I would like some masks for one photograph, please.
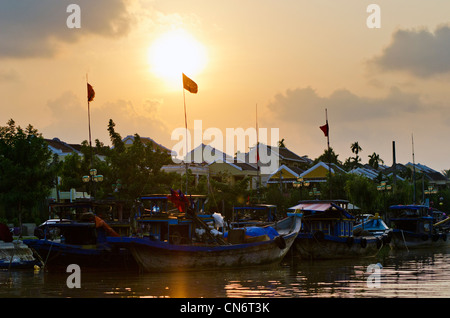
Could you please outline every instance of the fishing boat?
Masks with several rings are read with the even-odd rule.
[[[19,239],[14,239],[13,235],[9,228],[6,224],[0,223],[0,269],[4,269],[31,268],[38,264],[38,260],[34,256],[32,250]]]
[[[389,225],[393,230],[393,236],[391,244],[393,248],[419,248],[424,247],[426,248],[444,246],[447,244],[447,239],[448,229],[443,225],[450,221],[450,217],[436,222],[436,220],[433,216],[433,212],[431,208],[425,205],[413,204],[409,205],[393,205],[389,207],[388,218]]]
[[[36,265],[40,265],[39,261],[35,258],[32,250],[20,240],[15,240],[11,242],[0,241],[0,269],[19,269],[32,268]]]
[[[367,215],[361,222],[353,226],[353,236],[374,236],[379,237],[379,236],[383,237],[383,235],[387,235],[387,238],[385,238],[386,243],[389,243],[392,236],[392,229],[389,228],[377,212],[375,215]]]
[[[141,215],[137,220],[138,228],[137,236],[131,237],[109,237],[108,242],[124,247],[130,250],[143,271],[152,272],[175,271],[211,270],[278,263],[287,254],[299,231],[301,222],[298,217],[290,217],[272,224],[273,226],[247,229],[241,228],[231,229],[225,234],[207,225],[202,218],[197,215],[189,199],[180,192],[172,191],[170,196],[159,198],[160,204],[152,202],[146,204],[155,207],[165,205],[172,202],[177,208],[164,211],[160,208],[150,209],[150,211],[158,211]]]
[[[36,229],[35,234],[38,238],[23,240],[26,245],[36,252],[45,269],[53,271],[65,270],[69,264],[78,264],[81,269],[96,270],[126,269],[137,270],[137,266],[128,250],[111,245],[107,241],[107,236],[121,236],[117,233],[124,230],[123,224],[119,224],[117,231],[100,217],[93,213],[102,204],[90,201],[81,201],[63,204],[51,204],[49,210],[52,217]],[[56,212],[59,218],[53,217]]]
[[[297,205],[289,209],[288,215],[298,215],[302,220],[302,226],[293,247],[294,251],[302,258],[307,259],[333,259],[375,255],[382,247],[386,245],[387,235],[377,236],[370,235],[366,236],[357,236],[353,235],[353,229],[355,217],[347,211],[348,201],[344,200],[312,200],[310,201],[302,201]]]

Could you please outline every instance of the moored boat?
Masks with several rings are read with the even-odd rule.
[[[448,243],[447,239],[448,229],[441,226],[450,220],[446,219],[437,222],[433,216],[432,210],[428,206],[415,204],[408,205],[391,205],[388,214],[388,221],[390,226],[393,230],[393,235],[391,245],[394,248],[427,248],[444,246]]]
[[[0,223],[0,269],[32,268],[36,265],[40,263],[35,257],[32,250],[19,239],[14,239],[13,235],[10,229],[6,224]]]
[[[377,212],[375,215],[368,215],[363,221],[358,224],[354,225],[353,230],[353,234],[356,236],[380,236],[387,235],[390,239],[392,235],[392,229],[390,229],[379,215]]]
[[[107,241],[107,236],[119,236],[119,234],[106,222],[92,212],[94,202],[86,201],[63,204],[58,204],[50,205],[50,214],[57,212],[60,217],[50,219],[37,228],[36,233],[39,239],[30,239],[24,240],[24,243],[37,253],[44,266],[48,270],[65,271],[68,265],[73,264],[79,265],[82,270],[109,270],[122,269],[138,270],[137,266],[128,250],[111,245]]]
[[[0,241],[0,269],[13,269],[32,268],[36,265],[40,266],[40,262],[35,258],[32,250],[20,240],[15,240],[11,242]]]
[[[387,244],[388,236],[375,236],[371,235],[365,236],[353,236],[353,226],[356,218],[344,208],[349,204],[344,200],[314,200],[312,201],[302,201],[297,205],[288,209],[294,212],[287,215],[298,215],[302,220],[302,227],[293,246],[294,250],[301,258],[308,259],[333,259],[375,255],[381,248]]]
[[[295,216],[283,219],[273,224],[270,229],[266,227],[260,235],[246,235],[246,230],[242,228],[231,229],[225,236],[215,229],[211,229],[195,212],[190,205],[189,200],[181,194],[172,192],[172,201],[180,202],[176,211],[162,211],[137,218],[138,229],[141,231],[137,237],[111,237],[107,239],[110,243],[129,249],[142,269],[148,272],[172,271],[213,270],[228,268],[278,263],[287,254],[297,235],[300,228],[301,220]]]
[[[268,225],[273,223],[280,219],[284,218],[287,215],[280,215],[276,205],[264,204],[257,204],[253,205],[239,206],[234,206],[232,211],[231,220],[229,221],[231,228],[236,228],[250,226],[255,226]]]

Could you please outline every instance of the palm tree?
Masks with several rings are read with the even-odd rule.
[[[376,169],[378,169],[379,165],[379,163],[384,164],[384,162],[380,157],[379,155],[374,152],[373,154],[368,156],[370,158],[368,164],[372,167]]]
[[[359,152],[363,150],[362,149],[357,141],[351,144],[351,149],[352,151],[356,156],[350,159],[354,159],[352,160],[348,160],[348,163],[350,167],[355,168],[361,160],[361,159],[358,155]]]
[[[357,157],[358,155],[358,154],[361,150],[362,152],[362,149],[357,141],[355,142],[352,144],[351,143],[351,148],[352,152],[356,154]]]

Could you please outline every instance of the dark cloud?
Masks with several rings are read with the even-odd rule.
[[[127,10],[126,0],[79,0],[75,1],[67,0],[8,0],[0,2],[0,57],[18,58],[39,57],[51,57],[57,53],[60,45],[64,43],[73,43],[77,41],[83,36],[93,34],[106,37],[123,36],[129,32],[133,19]],[[67,7],[73,3],[79,4],[81,11],[81,29],[71,29],[67,27],[67,19],[72,12],[67,12]]]
[[[372,97],[364,96],[346,89],[337,90],[328,95],[322,95],[310,87],[288,90],[281,94],[276,95],[268,105],[264,114],[261,118],[261,126],[279,127],[280,139],[285,138],[286,145],[295,152],[301,154],[306,154],[313,159],[322,154],[326,146],[326,139],[319,127],[325,123],[325,111],[327,107],[330,130],[330,144],[342,161],[353,155],[350,148],[351,143],[358,141],[364,151],[361,156],[364,164],[368,161],[368,156],[374,152],[378,153],[388,164],[392,156],[391,149],[391,144],[394,139],[397,143],[397,162],[407,163],[410,159],[411,133],[417,140],[417,144],[421,143],[421,161],[435,162],[436,148],[435,140],[442,140],[442,136],[450,131],[447,123],[450,113],[448,105],[429,101],[425,95],[409,92],[393,87],[381,96]]]
[[[327,97],[322,97],[318,95],[316,91],[309,87],[307,88],[299,88],[292,90],[287,90],[285,94],[277,94],[274,99],[269,103],[268,107],[274,117],[286,122],[299,122],[306,123],[311,120],[317,123],[319,118],[322,118],[323,110],[326,108],[331,110],[338,116],[340,121],[345,122],[353,122],[356,120],[362,122],[377,119],[381,120],[398,116],[402,116],[402,114],[418,112],[430,106],[423,103],[419,94],[412,94],[403,92],[397,88],[391,88],[386,96],[376,98],[359,96],[345,89],[337,90]],[[320,114],[321,117],[316,118],[316,114]]]
[[[424,29],[418,30],[399,30],[394,33],[391,42],[383,51],[381,55],[372,59],[369,64],[374,65],[385,71],[404,71],[419,77],[429,77],[450,72],[450,28],[447,24],[436,28],[434,33]]]

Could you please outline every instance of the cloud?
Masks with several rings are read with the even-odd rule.
[[[393,34],[391,43],[383,50],[382,54],[370,60],[368,65],[373,65],[384,71],[403,71],[414,75],[418,77],[425,78],[450,72],[450,27],[447,25],[443,25],[436,28],[435,32],[433,33],[425,29],[415,30],[398,30]]]
[[[98,139],[106,144],[110,143],[107,127],[109,120],[112,119],[116,124],[116,131],[123,137],[137,133],[143,137],[151,137],[161,143],[166,142],[168,138],[165,140],[159,140],[159,136],[170,136],[167,126],[159,117],[156,103],[162,103],[161,101],[153,103],[151,115],[146,110],[149,106],[149,101],[144,101],[142,107],[135,107],[131,101],[123,100],[110,101],[103,104],[99,104],[94,101],[91,104],[90,111],[92,135],[92,141]],[[67,91],[47,102],[47,106],[49,110],[49,124],[41,129],[45,138],[50,138],[57,137],[62,140],[71,143],[79,143],[84,140],[88,140],[88,111],[86,102],[81,100],[76,94],[70,91]]]
[[[288,90],[283,94],[277,94],[272,101],[268,104],[268,108],[274,116],[280,120],[287,122],[297,122],[301,121],[303,123],[311,121],[319,122],[316,114],[322,114],[325,108],[329,109],[334,112],[340,121],[345,122],[381,120],[398,116],[408,113],[418,112],[432,106],[424,104],[419,94],[406,93],[395,87],[391,88],[386,96],[375,98],[371,97],[359,96],[346,89],[335,90],[330,96],[326,97],[319,96],[316,91],[310,87]]]
[[[85,35],[95,35],[107,37],[114,37],[126,35],[130,30],[133,20],[127,9],[126,0],[77,0],[76,2],[81,8],[81,29],[71,29],[67,27],[67,18],[72,14],[67,12],[67,6],[75,1],[67,0],[21,0],[19,1],[2,1],[0,5],[0,30],[2,30],[2,41],[0,41],[0,57],[17,58],[44,57],[53,57],[64,43],[74,43],[80,40]]]
[[[418,93],[412,93],[393,87],[383,95],[374,97],[364,96],[346,89],[336,90],[328,95],[321,95],[314,89],[310,87],[287,90],[274,96],[265,109],[260,121],[261,127],[278,127],[280,139],[284,137],[287,147],[300,154],[308,154],[311,158],[315,158],[322,154],[326,145],[326,139],[319,127],[325,123],[325,109],[327,109],[330,128],[330,145],[340,155],[339,159],[343,161],[348,157],[353,155],[349,149],[352,142],[358,141],[364,150],[363,161],[367,163],[367,155],[376,152],[381,154],[384,160],[391,158],[391,141],[396,140],[398,145],[404,148],[397,153],[400,162],[406,162],[411,158],[407,157],[412,132],[416,138],[431,139],[424,143],[431,148],[436,147],[430,140],[436,141],[443,135],[450,132],[447,122],[450,115],[448,105],[429,101],[426,96]],[[432,148],[427,155],[432,156],[435,152]]]

